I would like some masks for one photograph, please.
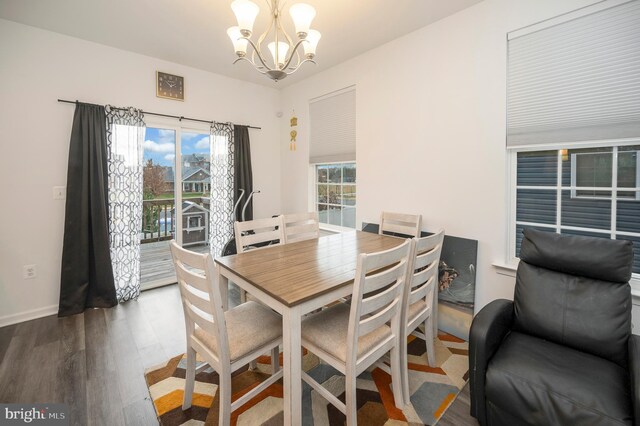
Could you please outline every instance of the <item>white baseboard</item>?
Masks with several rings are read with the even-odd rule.
[[[44,307],[30,310],[14,314],[7,315],[0,317],[0,328],[3,327],[39,318],[52,315],[57,314],[58,310],[58,305],[52,305]]]

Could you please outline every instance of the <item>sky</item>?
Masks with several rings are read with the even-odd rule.
[[[153,128],[154,127],[146,127],[145,140],[143,144],[144,150],[144,162],[152,158],[154,164],[166,166],[173,166],[176,153],[175,150],[176,136],[174,130]],[[194,153],[200,153],[209,154],[210,150],[209,145],[209,134],[182,132],[182,156]]]

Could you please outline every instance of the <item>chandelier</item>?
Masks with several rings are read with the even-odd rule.
[[[312,6],[302,3],[291,5],[289,12],[293,21],[297,38],[295,42],[284,29],[281,21],[282,13],[286,1],[274,0],[265,0],[270,7],[271,19],[269,26],[255,42],[251,39],[254,23],[260,8],[254,3],[248,0],[234,0],[231,6],[239,24],[226,30],[233,44],[237,57],[234,64],[240,61],[246,61],[252,64],[258,72],[267,76],[275,81],[281,80],[298,70],[303,63],[308,62],[315,63],[314,59],[317,45],[322,35],[317,31],[309,28],[316,13]],[[262,46],[268,36],[272,41],[267,44],[272,60],[268,59],[262,50]],[[253,49],[249,57],[247,54],[248,44]],[[304,54],[301,56],[298,48],[303,45]]]

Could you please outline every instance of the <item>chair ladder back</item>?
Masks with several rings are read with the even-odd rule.
[[[173,239],[170,246],[184,310],[187,331],[187,335],[193,335],[196,325],[216,339],[220,351],[225,351],[227,356],[229,351],[224,313],[222,306],[220,291],[214,281],[217,276],[213,259],[210,254],[201,254],[182,249]],[[216,357],[221,358],[223,354],[219,353]]]
[[[400,213],[386,212],[382,212],[380,217],[379,234],[390,233],[400,234],[415,237],[420,237],[421,229],[421,215],[404,214]]]
[[[183,297],[183,306],[185,310],[186,315],[193,324],[190,324],[192,331],[188,334],[192,335],[196,325],[212,336],[216,336],[220,333],[217,332],[217,324],[213,321],[211,316],[205,316],[200,309],[196,307],[187,299]]]
[[[184,265],[190,268],[196,269],[204,272],[206,268],[206,254],[194,252],[183,248],[179,246],[175,240],[171,240],[170,245],[172,255],[174,259],[180,261]]]
[[[406,240],[399,246],[382,252],[360,255],[358,259],[350,317],[349,332],[350,339],[348,343],[350,350],[355,349],[359,337],[367,334],[391,321],[395,321],[398,317],[400,304],[405,281],[409,255],[413,244],[412,240]]]
[[[252,248],[249,247],[266,242],[280,240],[281,235],[279,230],[274,230],[255,232],[257,233],[241,236],[241,242],[244,252]],[[261,248],[259,247],[253,247],[256,248]]]
[[[400,261],[390,266],[384,265],[369,275],[365,276],[365,280],[363,294],[363,299],[365,299],[369,293],[375,292],[389,285],[397,280],[402,272],[406,272],[406,268],[408,265],[408,261]]]
[[[433,242],[437,242],[437,238],[425,237],[431,240],[419,239],[423,252],[416,255],[414,259],[413,270],[413,275],[408,275],[410,276],[408,284],[411,292],[410,297],[409,304],[413,304],[421,298],[427,300],[428,307],[432,305],[431,301],[425,299],[430,292],[436,280],[438,272],[438,266],[441,249],[441,243],[434,246]],[[416,243],[416,248],[418,247],[418,243]]]
[[[285,243],[284,221],[282,216],[272,218],[268,218],[242,222],[236,221],[234,225],[237,252],[242,253],[248,250],[260,248],[261,247],[251,247],[254,245],[278,240],[278,242],[271,245],[280,245]]]
[[[434,262],[438,262],[440,255],[442,247],[442,243],[435,245],[430,245],[420,251],[416,251],[415,261],[413,266],[415,271],[421,270],[430,265]],[[433,236],[423,237],[426,238],[433,238]],[[423,240],[422,238],[417,241]]]
[[[177,265],[177,278],[182,298],[198,309],[207,316],[211,318],[212,322],[215,322],[215,318],[212,309],[210,298],[208,292],[203,292],[188,284],[191,281],[182,276],[190,271],[180,271],[184,267],[181,265]]]
[[[409,305],[413,304],[421,299],[426,301],[428,306],[432,305],[433,300],[429,300],[428,297],[435,288],[435,285],[437,277],[437,264],[432,264],[426,269],[413,276],[414,280],[410,285],[411,287],[409,297]],[[419,274],[421,276],[419,280],[415,276]]]
[[[395,298],[397,296],[398,286],[402,286],[404,281],[397,279],[400,277],[396,276],[392,282],[394,284],[388,286],[381,291],[374,294],[368,297],[363,297],[360,312],[361,317],[372,313],[378,311],[384,307],[389,305]]]
[[[436,289],[439,263],[444,237],[444,230],[440,230],[434,234],[421,238],[416,238],[413,254],[409,265],[407,283],[404,296],[403,311],[403,316],[408,315],[408,307],[413,304],[421,300],[425,301],[428,308],[436,309],[438,293]],[[403,319],[405,322],[408,318]]]
[[[319,223],[318,212],[311,212],[307,213],[300,213],[284,215],[284,222],[286,243],[294,242],[317,238],[319,237]]]
[[[387,250],[374,253],[363,253],[367,260],[363,260],[364,264],[363,265],[364,278],[373,278],[380,272],[390,268],[402,260],[408,260],[408,257],[403,257],[402,255],[405,250],[404,244],[411,239],[402,239],[396,238],[397,242],[402,244]],[[369,293],[368,287],[363,287],[363,294]]]
[[[380,327],[392,321],[399,311],[400,303],[399,297],[395,297],[390,304],[389,304],[381,310],[370,316],[362,317],[361,318],[358,324],[358,337],[363,336]]]

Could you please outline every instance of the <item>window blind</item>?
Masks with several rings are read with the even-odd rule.
[[[507,148],[543,144],[556,144],[585,141],[608,140],[640,137],[640,0],[621,4],[509,39],[508,52]]]
[[[350,88],[343,91],[311,101],[309,106],[310,110],[310,164],[335,162],[354,161],[356,150],[356,131],[355,123],[356,103],[355,88]]]

